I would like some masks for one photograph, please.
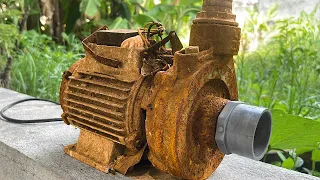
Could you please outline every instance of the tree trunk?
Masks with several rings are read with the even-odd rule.
[[[28,18],[26,19],[27,23],[26,21],[27,30],[39,30],[40,28],[40,14],[29,14]],[[36,1],[35,1],[33,5],[29,8],[31,9],[40,10],[40,4],[41,6],[40,2]]]
[[[62,10],[60,0],[40,0],[41,2],[41,16],[44,16],[46,20],[45,24],[49,29],[50,36],[56,41],[58,42],[62,42],[63,23],[62,18]]]
[[[10,87],[10,76],[12,64],[12,59],[10,56],[7,60],[7,63],[3,73],[1,74],[0,75],[0,87],[3,87],[9,89]]]
[[[30,11],[30,7],[29,6],[24,9],[24,13],[21,21],[19,25],[19,32],[22,33],[27,27],[27,23]]]
[[[63,40],[62,36],[63,28],[63,22],[62,13],[62,9],[61,5],[60,0],[52,0],[54,9],[53,22],[53,27],[54,37],[55,37],[57,42],[61,43]]]

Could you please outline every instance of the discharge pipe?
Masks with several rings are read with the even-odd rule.
[[[256,160],[261,160],[266,153],[269,145],[272,128],[272,118],[271,113],[268,109],[254,106],[247,105],[240,102],[230,101],[224,108],[218,118],[216,134],[216,142],[219,149],[225,154],[235,154]]]

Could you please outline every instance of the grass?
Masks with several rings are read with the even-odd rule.
[[[239,91],[241,100],[255,105],[267,107],[273,109],[279,109],[283,110],[289,114],[298,115],[315,119],[320,119],[320,51],[320,36],[319,32],[320,26],[320,22],[315,16],[316,11],[309,14],[302,12],[300,17],[296,18],[290,18],[276,21],[271,25],[265,24],[265,30],[259,33],[268,35],[261,38],[260,45],[254,52],[249,52],[245,48],[236,59],[237,67],[237,74],[239,85]],[[252,31],[244,33],[254,33]]]
[[[22,93],[28,94],[36,97],[58,101],[59,97],[59,91],[62,75],[72,64],[83,56],[83,52],[81,42],[73,36],[64,36],[68,46],[63,46],[55,44],[49,36],[41,35],[34,31],[29,31],[22,34],[21,47],[20,51],[15,55],[11,81],[12,85],[12,89]]]

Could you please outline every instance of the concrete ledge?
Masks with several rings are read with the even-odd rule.
[[[3,180],[49,180],[64,179],[68,180],[75,179],[87,180],[98,179],[175,179],[168,175],[157,171],[153,168],[140,168],[131,174],[129,178],[119,174],[113,175],[100,172],[70,157],[63,152],[63,147],[76,142],[80,131],[72,126],[68,126],[61,122],[27,125],[22,125],[9,123],[0,119],[0,179]],[[230,156],[226,156],[222,163],[210,179],[225,180],[260,180],[262,179],[275,180],[299,179],[304,180],[318,180],[318,178],[258,162],[234,155]],[[40,102],[32,102],[22,104],[8,111],[8,115],[23,119],[59,117],[62,111],[59,106]],[[30,97],[13,91],[0,88],[0,109],[13,102],[19,100]]]

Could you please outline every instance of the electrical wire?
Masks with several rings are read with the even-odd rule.
[[[158,35],[161,39],[162,41],[162,36],[165,30],[165,29],[161,23],[157,22],[149,22],[143,27],[145,28],[139,28],[138,31],[139,36],[140,36],[144,43],[145,47],[146,48],[150,48],[152,46],[150,42],[150,41],[154,35]],[[158,27],[153,29],[154,26],[156,26]]]
[[[58,103],[53,101],[41,99],[35,98],[31,98],[27,99],[24,99],[19,101],[13,102],[15,103],[10,104],[2,109],[0,112],[0,116],[2,116],[5,121],[6,119],[6,121],[18,124],[27,124],[38,123],[42,123],[55,122],[62,121],[62,118],[56,118],[42,119],[26,120],[22,120],[9,117],[5,115],[5,112],[15,106],[24,102],[32,101],[36,101],[49,102],[57,105],[61,105]]]
[[[146,36],[144,36],[142,31],[144,30],[142,29],[138,29],[138,33],[141,38],[143,41],[146,48],[149,48],[151,45],[149,41],[144,37]]]

